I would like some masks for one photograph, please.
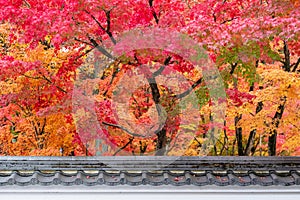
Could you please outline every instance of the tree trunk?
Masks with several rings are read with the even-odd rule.
[[[286,101],[286,97],[285,96],[280,100],[282,101],[280,105],[279,104],[278,109],[275,114],[272,120],[272,129],[269,134],[268,145],[268,152],[269,156],[275,156],[276,154],[276,146],[277,140],[276,142],[277,136],[277,129],[279,125],[279,123],[282,117],[284,110]]]
[[[238,154],[239,156],[243,156],[244,154],[243,148],[242,133],[242,128],[240,127],[238,127],[238,122],[241,120],[242,116],[241,114],[235,117],[235,130],[237,142],[238,150]]]
[[[248,141],[246,146],[244,155],[249,156],[251,152],[252,152],[256,151],[251,149],[256,147],[254,147],[254,143],[256,134],[256,129],[255,129],[251,131],[248,138]],[[256,109],[256,114],[260,112],[261,111],[263,107],[263,103],[262,102],[258,102]]]
[[[166,131],[165,127],[157,133],[157,137],[156,150],[156,154],[154,155],[158,156],[162,156],[165,155],[166,151],[167,142]]]

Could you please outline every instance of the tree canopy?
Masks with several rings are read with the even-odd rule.
[[[277,0],[132,0],[128,1],[116,0],[0,0],[0,139],[0,155],[7,155],[218,155],[263,156],[286,155],[300,155],[300,147],[298,143],[300,124],[300,72],[300,14],[299,1]]]

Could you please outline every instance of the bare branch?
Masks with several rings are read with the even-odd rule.
[[[23,0],[24,4],[29,8],[31,8],[31,6],[29,2],[25,0]]]
[[[233,63],[232,65],[231,63],[231,68],[230,72],[231,76],[234,72],[237,66],[237,63]]]
[[[50,83],[53,84],[53,82],[43,74],[41,73],[40,72],[40,76],[41,74],[44,79],[45,80]],[[66,93],[68,92],[66,91],[59,86],[55,85],[55,87],[61,91],[61,92]]]
[[[117,128],[118,128],[124,131],[133,136],[138,137],[144,137],[141,135],[137,134],[130,131],[124,127],[116,124],[112,124],[107,122],[102,122],[102,124]]]
[[[113,155],[113,156],[117,155],[120,151],[124,149],[130,144],[131,144],[134,139],[134,137],[129,138],[129,141],[122,147],[117,150]]]
[[[95,46],[93,44],[79,39],[75,37],[74,40],[88,45],[91,46]]]
[[[84,53],[76,57],[75,60],[76,60],[86,55],[90,52],[96,48],[94,47],[88,50]]]
[[[165,68],[165,66],[167,66],[169,64],[172,57],[170,56],[168,56],[164,62],[164,66],[161,66],[158,70],[154,72],[152,76],[155,77],[161,74]]]
[[[106,56],[111,59],[114,59],[114,57],[105,49],[96,42],[93,38],[89,37],[89,39],[92,43],[94,47],[98,49],[100,52]]]
[[[149,5],[151,9],[153,17],[154,17],[156,24],[160,23],[159,22],[159,19],[156,12],[155,11],[153,5],[153,0],[149,0],[148,3],[149,1]]]
[[[87,14],[89,14],[92,18],[97,24],[100,28],[101,30],[106,31],[105,29],[101,24],[96,18],[96,17],[89,12],[90,11],[84,10]]]
[[[292,72],[296,72],[296,70],[298,67],[300,63],[300,58],[298,58],[297,62],[292,65],[293,66],[295,67],[293,69]]]
[[[111,10],[107,11],[105,11],[106,16],[107,20],[106,19],[107,23],[107,27],[105,31],[106,31],[106,32],[109,36],[112,42],[115,44],[117,43],[113,36],[111,30],[110,32],[111,24],[111,20],[110,13],[111,15]]]
[[[235,19],[237,19],[237,17],[233,17],[233,18],[226,20],[225,19],[222,23],[221,21],[221,24],[225,24],[225,23],[233,21]]]
[[[153,77],[159,76],[163,71],[165,68],[165,66],[161,66],[158,70],[153,73]]]
[[[94,15],[89,12],[90,11],[85,10],[85,12],[91,16],[92,18],[97,24],[100,28],[102,30],[108,35],[113,43],[116,44],[116,41],[113,36],[111,30],[110,32],[111,26],[111,20],[110,16],[111,10],[108,11],[104,10],[104,11],[106,15],[106,19],[107,25],[106,29],[104,28]]]
[[[285,40],[284,42],[284,57],[285,55],[284,60],[284,65],[283,67],[285,71],[290,72],[290,67],[291,69],[290,62],[290,53],[287,42]]]
[[[203,79],[202,77],[199,79],[193,84],[192,85],[189,89],[182,93],[177,95],[175,95],[175,99],[181,99],[185,97],[190,94],[191,90],[192,92],[193,90],[194,89],[199,85],[202,83]]]

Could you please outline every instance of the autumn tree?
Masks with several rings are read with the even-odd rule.
[[[1,155],[71,155],[74,148],[72,143],[75,130],[74,124],[68,122],[68,115],[71,115],[65,110],[61,110],[58,105],[62,105],[64,93],[70,89],[66,81],[57,83],[56,76],[60,67],[64,64],[68,57],[68,53],[60,52],[55,53],[53,48],[50,47],[49,38],[44,38],[46,39],[33,49],[27,49],[27,45],[14,42],[9,42],[9,24],[3,24],[1,27],[1,41],[6,50],[1,54],[2,62],[2,69],[0,82],[1,92],[0,91],[1,99],[0,103]],[[32,68],[25,68],[29,63],[34,64]]]
[[[13,98],[23,99],[22,105],[37,105],[26,110],[40,115],[34,121],[42,127],[46,116],[64,117],[68,121],[66,126],[76,126],[75,141],[79,144],[82,154],[95,154],[99,151],[115,155],[131,154],[146,155],[201,155],[204,148],[210,149],[210,155],[260,155],[293,154],[299,147],[292,141],[297,138],[299,123],[297,114],[299,94],[295,92],[299,87],[299,5],[298,1],[281,1],[241,0],[221,1],[216,0],[198,1],[176,1],[164,0],[130,1],[112,0],[100,2],[96,1],[63,0],[43,1],[25,0],[11,1],[1,0],[0,20],[9,25],[7,41],[2,42],[1,60],[2,64],[1,73],[7,91],[1,99],[6,99],[10,107],[15,104],[8,93],[18,94]],[[187,35],[205,50],[220,72],[227,95],[226,101],[218,90],[213,92],[209,81],[204,79],[205,72],[196,68],[194,63],[175,53],[164,49],[130,49],[137,46],[133,38],[124,45],[119,39],[123,37],[123,33],[139,30],[145,33],[151,28],[155,30],[162,29]],[[214,120],[214,108],[216,102],[227,103],[226,115],[222,122]],[[15,81],[29,81],[28,86],[29,99],[12,85],[7,86],[10,78]],[[184,113],[183,108],[188,108],[192,105],[183,106],[184,102],[193,95],[197,96],[197,112]],[[130,115],[130,122],[115,116],[117,108],[122,111],[122,106],[127,108],[126,112]],[[145,83],[129,94],[125,91],[137,83],[139,76],[144,77]],[[20,45],[25,56],[21,57],[7,47],[12,44]],[[169,79],[160,79],[170,74],[180,75],[184,81],[173,82]],[[118,45],[130,50],[116,57],[113,51]],[[13,124],[1,126],[7,133]],[[56,65],[52,66],[49,54],[53,55]],[[124,103],[117,97],[125,97],[130,101]],[[57,109],[65,110],[63,116],[57,114]],[[217,92],[220,98],[216,101],[212,100]],[[15,117],[13,106],[8,112]],[[48,126],[54,133],[56,125]],[[186,44],[177,45],[170,42],[179,49]],[[43,91],[43,96],[37,101],[40,91]],[[4,124],[9,122],[2,113]],[[210,134],[222,129],[221,134]],[[147,130],[151,136],[144,137]],[[172,87],[166,87],[166,83],[171,83]],[[208,140],[214,144],[206,146]],[[183,114],[191,116],[183,119]],[[69,118],[72,111],[74,119]],[[188,52],[195,51],[191,47]],[[288,148],[287,144],[295,145]],[[101,70],[96,70],[99,64]],[[141,132],[138,127],[144,127]],[[163,42],[164,35],[160,35]],[[44,54],[43,59],[38,56]]]

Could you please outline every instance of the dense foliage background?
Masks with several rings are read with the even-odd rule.
[[[298,1],[278,0],[206,0],[47,0],[0,0],[0,155],[7,155],[189,155],[252,155],[256,156],[293,155],[300,155],[300,115],[300,42],[300,10]],[[211,94],[203,78],[203,72],[181,56],[163,49],[143,49],[133,50],[117,58],[113,58],[111,48],[117,45],[119,36],[126,32],[137,29],[146,30],[151,27],[186,34],[204,48],[221,75],[226,93],[226,99],[220,99],[226,106],[223,121],[213,121]],[[74,91],[78,93],[78,88],[86,88],[80,92],[91,98],[95,115],[91,117],[83,103],[74,104]],[[138,76],[143,76],[145,83],[129,94],[125,93],[133,84],[138,84]],[[119,112],[115,102],[121,97],[128,100],[123,104],[127,111]],[[99,61],[112,60],[97,72],[95,64]],[[196,110],[188,103],[190,95],[195,95],[197,100]],[[171,74],[183,77],[185,81],[166,79]],[[128,114],[124,117],[116,116],[116,112]]]

